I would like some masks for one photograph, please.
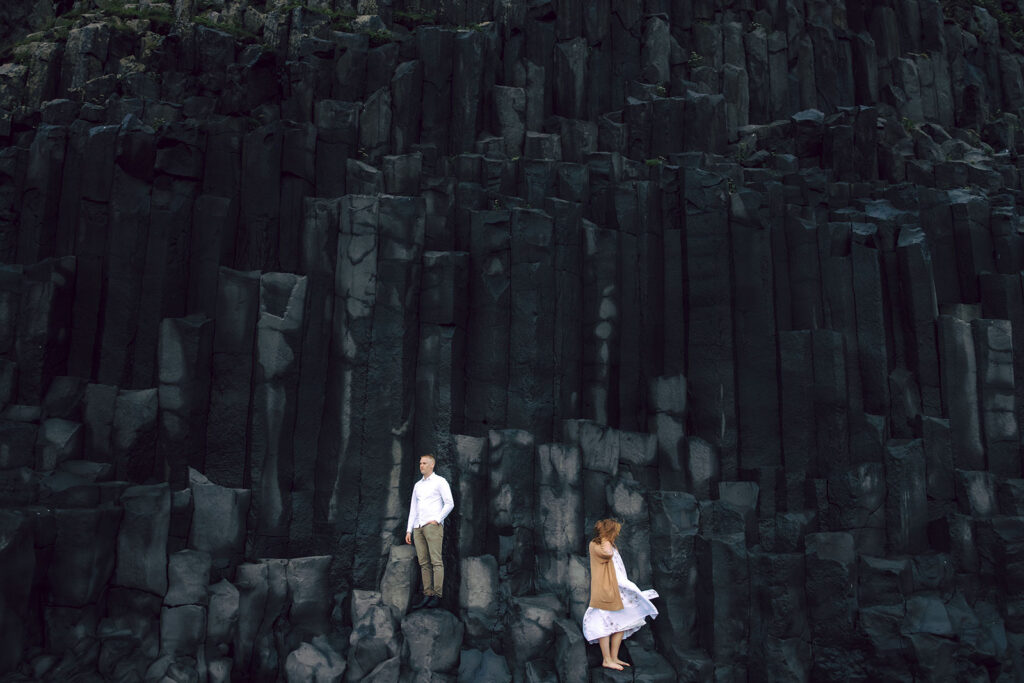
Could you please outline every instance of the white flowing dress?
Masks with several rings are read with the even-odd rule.
[[[650,600],[658,597],[658,593],[652,589],[642,591],[636,584],[629,580],[619,552],[616,548],[613,552],[613,561],[620,595],[623,605],[623,610],[612,611],[589,607],[585,613],[582,622],[583,633],[588,643],[593,644],[601,638],[622,631],[624,640],[636,632],[646,623],[646,617],[656,618],[659,612]]]

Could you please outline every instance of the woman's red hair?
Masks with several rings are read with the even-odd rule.
[[[607,539],[613,546],[621,530],[621,523],[613,519],[603,519],[596,522],[594,526],[594,530],[593,541],[598,544]]]

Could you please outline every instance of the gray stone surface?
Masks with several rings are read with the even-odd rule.
[[[244,3],[234,0],[70,7],[66,1],[0,10],[0,164],[0,501],[6,524],[0,676],[37,680],[279,680],[666,680],[1010,680],[1024,662],[1019,564],[1024,383],[1020,136],[1024,62],[1015,52],[1021,7],[906,0],[894,3],[468,2]],[[405,619],[442,619],[463,636],[443,671],[413,666],[423,645],[401,626],[416,579],[412,549],[401,543],[417,456],[435,452],[457,504],[446,526],[447,612],[412,612]],[[590,671],[597,651],[578,642],[588,598],[587,528],[608,515],[625,522],[620,548],[631,577],[660,591],[661,617],[627,642],[631,672]]]

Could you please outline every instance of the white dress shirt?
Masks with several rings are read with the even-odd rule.
[[[448,482],[438,474],[433,473],[429,476],[421,479],[414,486],[410,507],[407,529],[407,533],[431,521],[436,521],[442,524],[444,520],[454,508],[454,503]]]

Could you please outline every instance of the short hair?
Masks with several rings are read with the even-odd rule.
[[[436,466],[437,458],[432,453],[421,454],[420,459],[424,457],[425,457],[429,458],[434,461],[434,462]]]
[[[615,541],[621,530],[622,525],[618,520],[607,518],[597,521],[594,525],[593,541],[599,543],[606,539],[614,545]]]

